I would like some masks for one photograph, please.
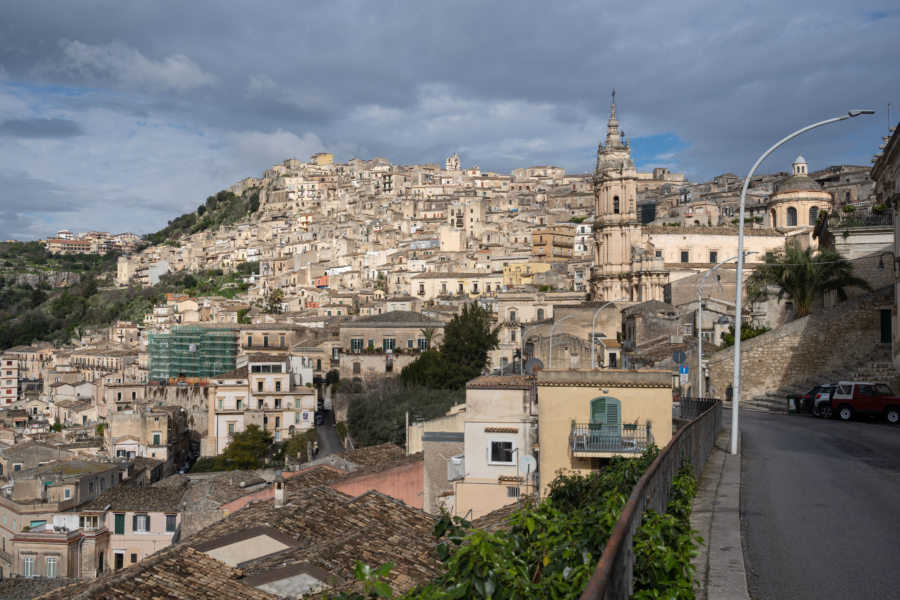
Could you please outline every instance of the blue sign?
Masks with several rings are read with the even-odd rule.
[[[689,372],[689,366],[687,365],[680,365],[680,374],[687,375]]]

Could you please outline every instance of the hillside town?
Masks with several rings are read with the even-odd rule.
[[[664,448],[680,426],[672,404],[686,397],[730,398],[731,363],[723,339],[744,321],[770,333],[748,343],[744,402],[766,408],[821,369],[815,349],[784,341],[800,320],[792,300],[771,294],[750,297],[738,316],[735,303],[742,177],[728,172],[704,183],[662,168],[638,172],[616,114],[614,95],[606,130],[599,141],[594,172],[574,174],[553,166],[521,167],[508,174],[485,172],[454,153],[444,164],[396,165],[383,158],[336,163],[331,153],[289,159],[230,187],[227,193],[258,199],[258,208],[237,222],[148,246],[135,234],[61,232],[44,242],[52,254],[120,252],[109,288],[150,287],[171,273],[241,273],[230,294],[202,296],[169,292],[140,322],[122,321],[83,330],[67,345],[40,343],[3,349],[0,389],[0,587],[21,585],[46,598],[92,597],[101,585],[129,589],[140,578],[141,594],[159,597],[212,597],[277,598],[351,589],[357,558],[375,566],[392,562],[390,581],[396,590],[409,590],[441,573],[431,533],[442,515],[453,515],[494,530],[527,498],[544,498],[556,472],[591,473],[615,456],[638,454],[652,445]],[[882,364],[892,374],[900,367],[895,283],[897,244],[898,134],[890,134],[873,166],[809,165],[801,154],[780,172],[753,176],[745,199],[745,277],[788,243],[815,249],[827,238],[869,286],[822,298],[808,326],[826,332],[838,314],[853,315],[863,343],[846,357],[848,370]],[[438,418],[403,422],[405,447],[389,443],[361,447],[337,426],[348,418],[345,382],[364,389],[396,376],[426,350],[441,347],[448,322],[471,303],[489,313],[498,340],[481,375],[465,384],[465,401]],[[252,429],[268,432],[276,444],[303,437],[304,450],[277,468],[194,473],[196,460],[222,456],[237,435]],[[792,359],[781,366],[761,366],[773,346]]]

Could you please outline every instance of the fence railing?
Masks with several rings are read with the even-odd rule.
[[[654,442],[650,426],[625,424],[609,425],[597,423],[580,424],[573,422],[571,427],[570,438],[570,446],[573,453],[591,453],[640,454]]]
[[[666,510],[671,484],[681,466],[683,456],[687,457],[693,466],[695,475],[699,476],[713,447],[722,424],[722,403],[718,401],[695,420],[681,429],[658,456],[635,486],[616,524],[599,561],[585,589],[580,596],[581,600],[605,600],[629,598],[633,592],[633,572],[634,562],[633,539],[642,519],[644,512],[651,509],[663,514]]]
[[[685,420],[693,420],[697,418],[716,403],[719,399],[713,398],[684,397],[680,399],[679,405],[680,409],[679,414],[679,418]]]

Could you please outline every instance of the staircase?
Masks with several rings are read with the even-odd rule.
[[[884,382],[895,388],[895,381],[900,374],[894,368],[890,358],[890,346],[879,346],[874,348],[871,354],[864,361],[850,365],[835,365],[830,370],[821,372],[816,375],[783,387],[771,393],[747,399],[742,399],[740,408],[750,410],[783,413],[787,412],[787,396],[792,395],[801,396],[815,386],[828,383],[835,383],[839,381],[861,381]]]

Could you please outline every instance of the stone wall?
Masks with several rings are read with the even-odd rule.
[[[741,343],[742,398],[747,399],[771,393],[787,385],[800,383],[810,377],[842,365],[852,365],[865,360],[880,343],[880,309],[891,309],[894,303],[894,293],[892,287],[886,287],[839,304],[822,312],[797,319],[758,337]],[[709,356],[710,385],[722,398],[733,377],[733,348],[726,348]]]
[[[208,431],[208,402],[207,398],[208,386],[157,386],[147,385],[146,390],[146,399],[151,402],[177,406],[185,410],[188,417],[188,428],[202,434]]]

